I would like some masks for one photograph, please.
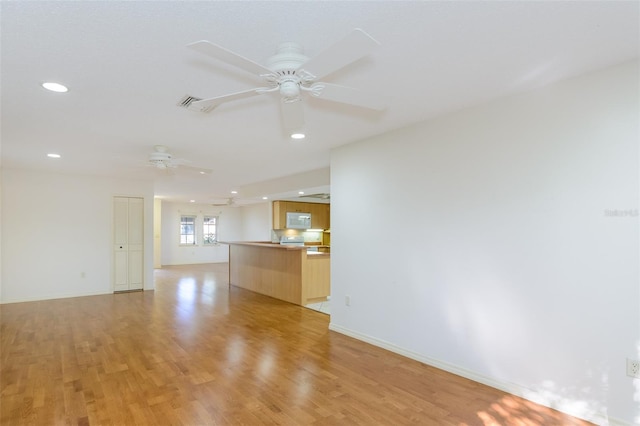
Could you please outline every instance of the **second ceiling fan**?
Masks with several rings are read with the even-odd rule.
[[[267,60],[266,67],[208,41],[197,41],[187,46],[198,52],[229,64],[259,77],[266,83],[265,87],[260,87],[207,99],[195,100],[191,97],[187,109],[203,112],[209,112],[223,103],[271,92],[279,92],[285,130],[292,133],[302,130],[304,125],[304,113],[302,105],[302,94],[306,93],[319,99],[353,105],[379,111],[386,109],[386,99],[382,96],[353,88],[319,81],[324,77],[346,66],[367,55],[380,45],[379,43],[361,29],[354,29],[348,35],[313,58],[306,57],[301,46],[291,42],[281,43],[278,47],[277,52]]]

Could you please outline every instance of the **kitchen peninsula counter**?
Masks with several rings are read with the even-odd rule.
[[[330,254],[323,252],[307,252],[307,248],[315,246],[291,246],[259,241],[237,241],[235,242],[220,242],[229,246],[229,274],[230,284],[239,287],[292,303],[303,305],[326,300],[330,293]]]

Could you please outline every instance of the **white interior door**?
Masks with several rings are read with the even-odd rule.
[[[114,291],[125,291],[142,289],[144,280],[143,258],[144,236],[143,230],[144,226],[144,203],[142,198],[120,197],[114,197]]]

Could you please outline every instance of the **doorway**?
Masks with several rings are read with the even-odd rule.
[[[114,197],[113,203],[114,213],[114,268],[113,272],[114,282],[113,286],[114,292],[143,290],[144,274],[144,199],[135,197]]]

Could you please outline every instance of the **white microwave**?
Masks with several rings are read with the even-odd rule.
[[[287,212],[286,215],[286,228],[295,229],[311,229],[311,213]]]

